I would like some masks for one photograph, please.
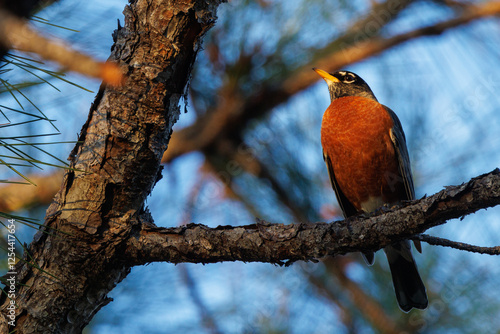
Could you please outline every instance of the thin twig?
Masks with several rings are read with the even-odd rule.
[[[454,241],[425,234],[421,234],[410,239],[414,240],[418,240],[426,242],[431,245],[446,247],[448,247],[460,250],[477,253],[483,254],[494,255],[500,255],[500,246],[488,247],[484,247],[472,245],[466,243]]]

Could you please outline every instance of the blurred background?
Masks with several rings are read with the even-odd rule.
[[[372,1],[310,0],[242,0],[221,4],[217,22],[203,40],[203,51],[199,52],[181,115],[164,158],[163,178],[156,186],[147,203],[158,226],[176,226],[196,221],[209,226],[254,224],[256,217],[277,223],[341,220],[341,215],[321,156],[320,129],[322,114],[330,103],[326,83],[310,69],[315,66],[332,72],[339,65],[360,75],[371,87],[379,101],[395,111],[403,124],[410,152],[417,196],[432,195],[448,185],[456,185],[500,166],[500,17],[484,17],[465,23],[473,4],[482,2],[451,0],[418,1],[402,0]],[[298,262],[287,268],[257,263],[227,263],[203,265],[156,263],[133,269],[131,274],[109,294],[115,301],[101,309],[84,333],[495,333],[500,329],[500,268],[497,258],[423,244],[423,253],[415,256],[431,302],[426,311],[414,310],[407,314],[398,309],[385,256],[378,251],[374,267],[367,267],[358,254],[325,259],[317,263]],[[3,128],[1,141],[20,134],[36,136],[32,141],[58,144],[26,149],[33,157],[56,164],[64,163],[74,144],[63,142],[76,140],[100,83],[70,73],[64,77],[69,83],[32,69],[38,78],[19,66],[1,62],[0,108],[11,123],[23,123],[28,116],[11,110],[15,109],[57,121],[36,121]],[[109,54],[118,18],[122,23],[125,1],[67,0],[55,3],[36,15],[50,22],[76,31],[34,22],[44,33],[67,40],[75,48],[104,60]],[[19,167],[38,186],[11,184],[0,186],[0,211],[43,220],[45,211],[61,181],[61,171],[46,165],[43,169]],[[491,208],[427,231],[432,235],[484,246],[500,245],[500,208]],[[416,36],[375,54],[364,53],[367,41],[377,45],[414,32]],[[443,34],[419,37],[420,28],[455,20],[461,24],[443,25]],[[20,225],[16,233],[22,242],[29,243],[36,229]],[[16,180],[16,173],[1,165],[0,179]],[[16,91],[4,88],[15,82]],[[43,68],[57,70],[46,63]]]

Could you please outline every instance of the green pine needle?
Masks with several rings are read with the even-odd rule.
[[[41,23],[44,24],[58,28],[74,32],[80,32],[80,31],[66,27],[58,25],[51,23],[49,23],[49,20],[42,18],[38,16],[32,16],[30,19],[35,22]]]

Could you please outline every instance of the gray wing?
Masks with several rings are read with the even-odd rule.
[[[350,201],[349,201],[340,188],[336,179],[331,160],[330,159],[327,154],[323,150],[323,157],[325,162],[327,166],[328,172],[332,187],[336,195],[337,200],[342,211],[344,217],[347,218],[351,216],[356,215],[358,212]],[[363,252],[362,254],[365,261],[368,265],[372,265],[374,262],[374,252]]]
[[[394,125],[391,131],[391,139],[394,145],[399,164],[399,168],[401,176],[402,177],[407,196],[406,200],[411,200],[415,199],[415,193],[413,180],[411,170],[411,165],[407,148],[406,141],[402,126],[396,114],[389,108],[384,106],[384,107],[389,113],[393,121]]]
[[[413,180],[411,170],[411,165],[407,148],[406,141],[402,126],[396,114],[388,107],[384,106],[390,115],[393,121],[394,125],[391,131],[391,139],[394,145],[399,164],[399,168],[401,176],[403,179],[406,195],[407,196],[406,200],[411,200],[415,199],[415,193]],[[413,240],[415,247],[418,252],[422,252],[420,240]]]
[[[325,162],[327,166],[328,172],[332,187],[336,195],[337,200],[345,218],[352,216],[357,214],[358,212],[353,205],[347,198],[343,193],[339,186],[335,176],[331,161],[327,154],[323,150],[323,157]]]

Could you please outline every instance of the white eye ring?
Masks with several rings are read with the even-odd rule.
[[[351,83],[355,81],[355,76],[349,73],[350,74],[346,74],[343,81],[346,83]]]

